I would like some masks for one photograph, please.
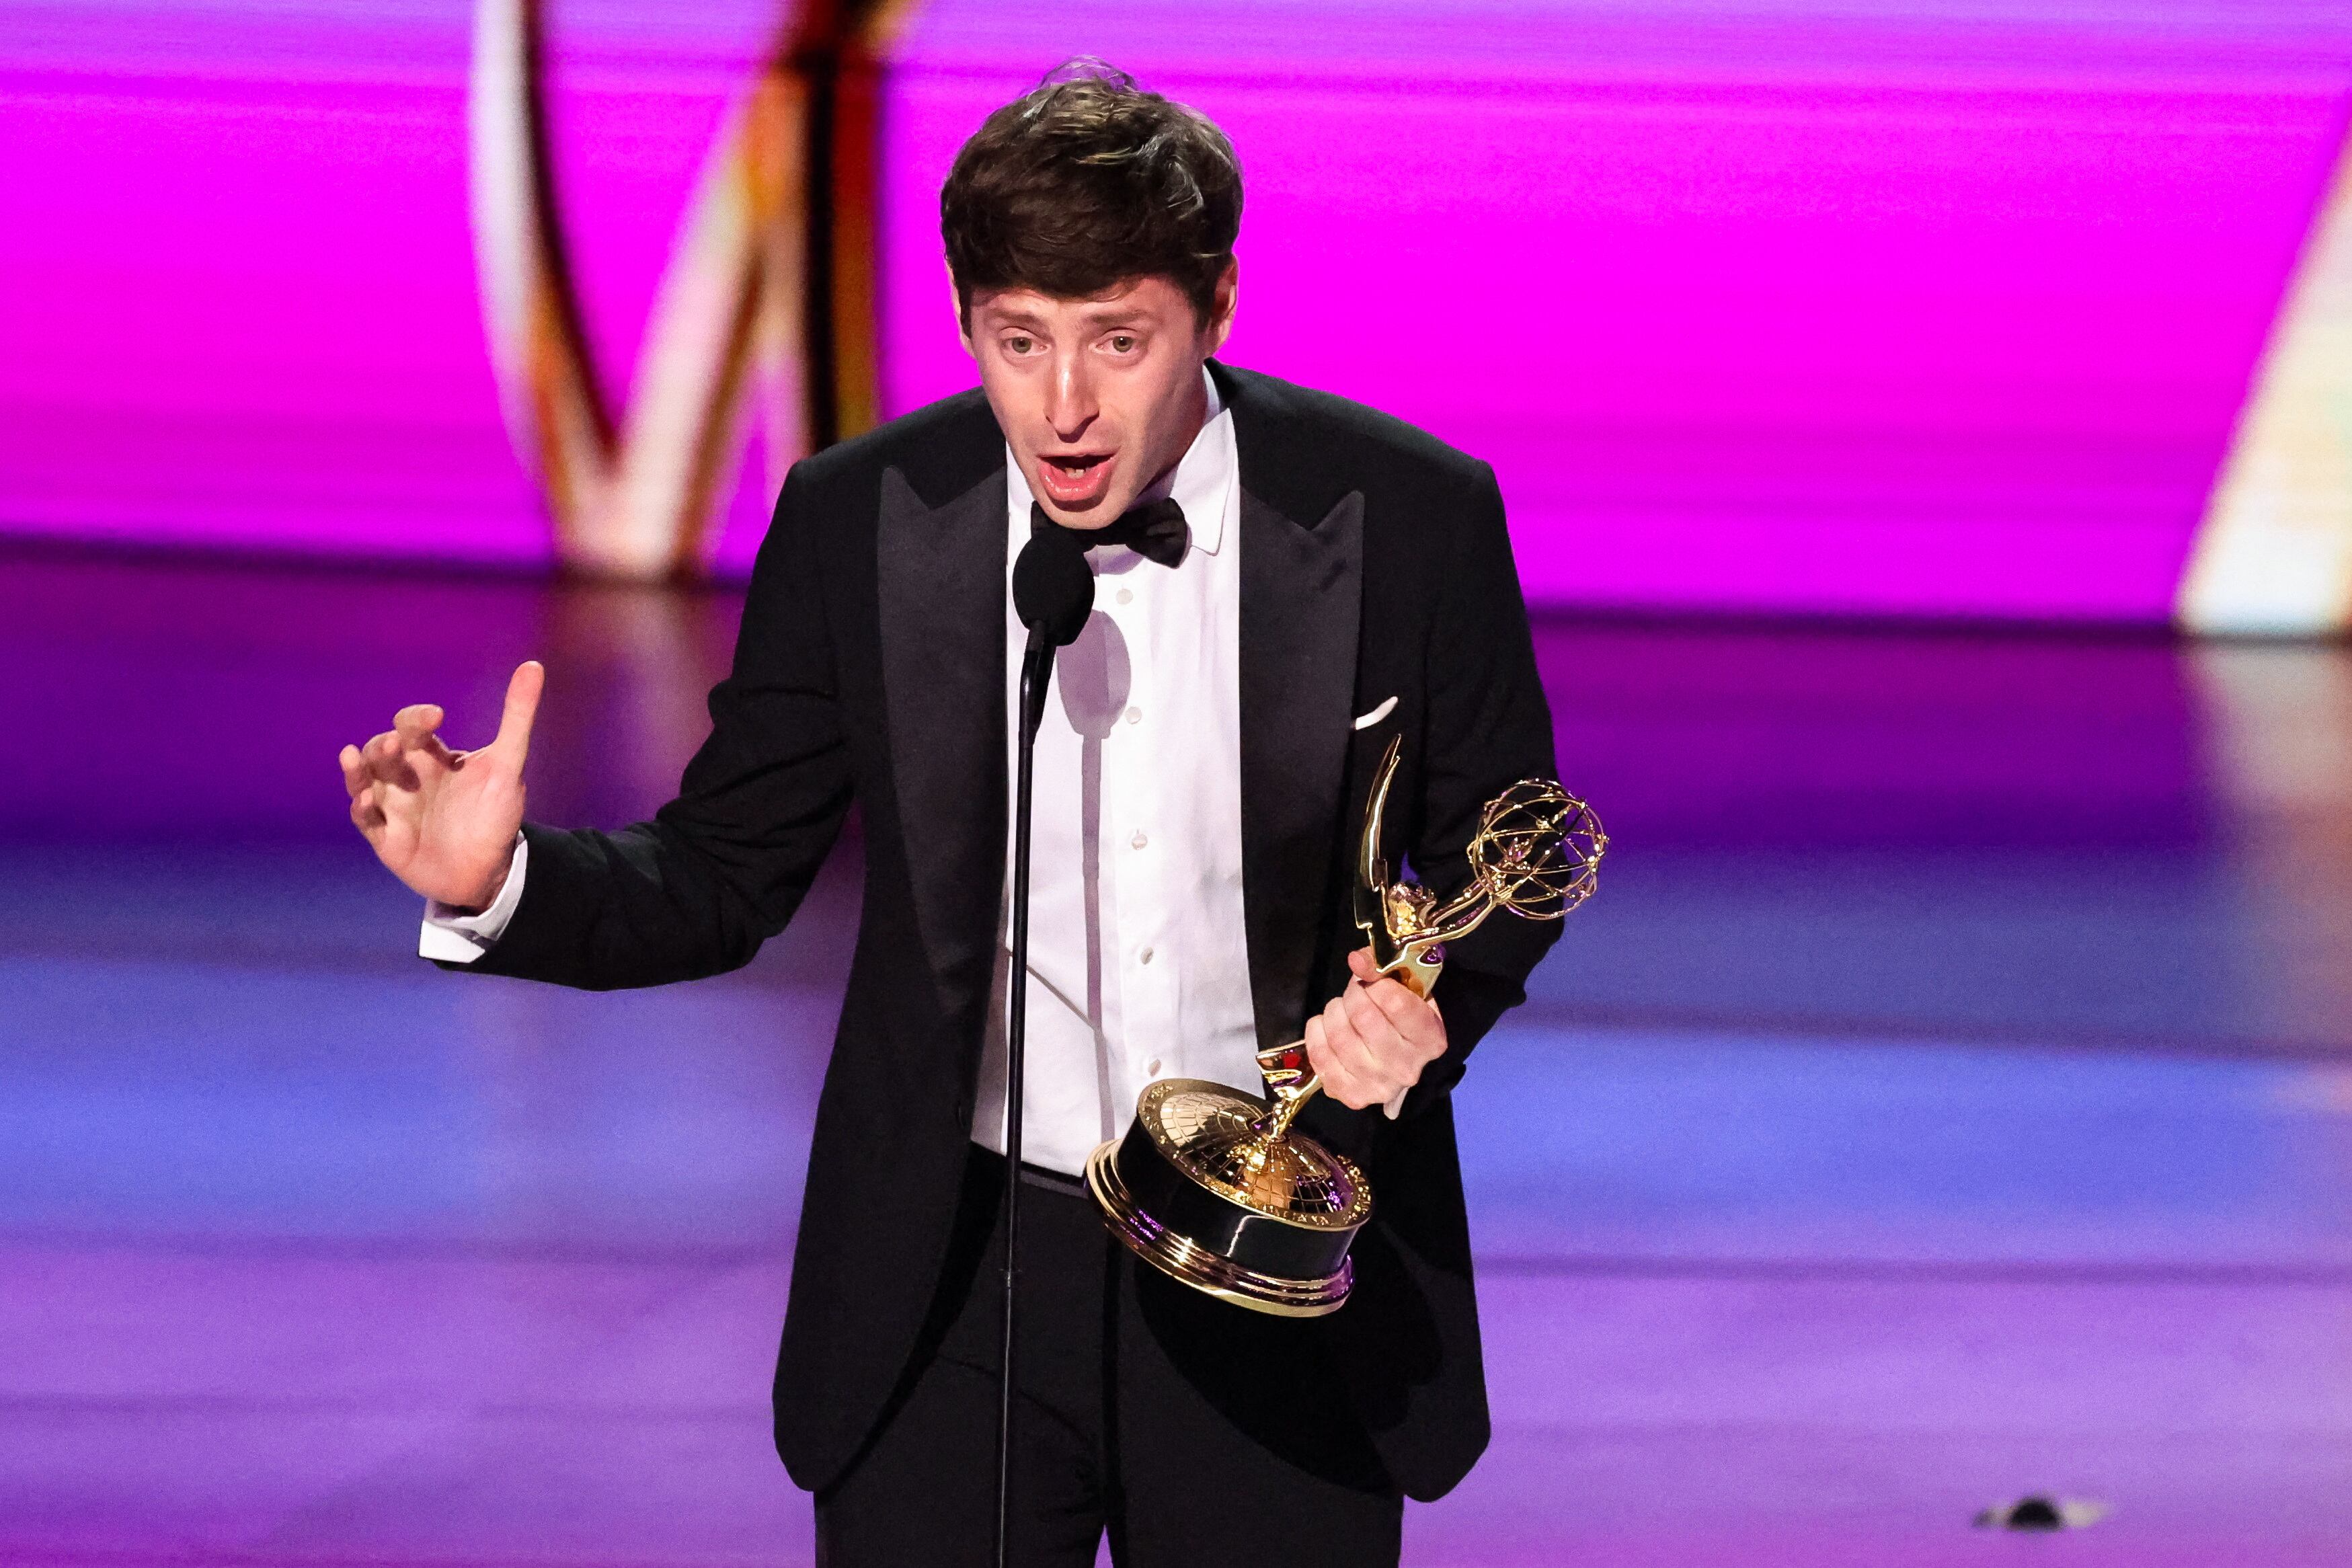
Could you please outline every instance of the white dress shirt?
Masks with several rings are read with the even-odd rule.
[[[1178,564],[1166,567],[1118,545],[1087,552],[1096,580],[1095,608],[1079,637],[1058,654],[1034,760],[1024,1158],[1030,1163],[1076,1175],[1096,1144],[1124,1133],[1143,1087],[1162,1077],[1202,1078],[1261,1093],[1243,909],[1239,680],[1239,499],[1233,422],[1210,383],[1209,420],[1169,478],[1138,500],[1171,494],[1184,510],[1191,540]],[[1011,843],[1008,824],[1006,899],[972,1132],[976,1142],[1002,1152]],[[1011,564],[1030,538],[1032,492],[1008,451],[1006,712],[1017,715],[1019,670],[1025,633],[1010,607]],[[1017,734],[1008,723],[1008,779],[1016,764]]]
[[[1142,1088],[1159,1078],[1192,1076],[1262,1093],[1244,924],[1239,702],[1239,498],[1233,421],[1209,382],[1209,420],[1169,478],[1139,500],[1171,494],[1184,510],[1191,540],[1178,565],[1167,568],[1118,545],[1086,552],[1097,581],[1094,611],[1079,637],[1058,656],[1035,753],[1024,1156],[1028,1163],[1076,1175],[1096,1144],[1124,1133]],[[477,915],[429,905],[418,949],[425,957],[467,963],[498,942],[521,897],[528,855],[520,841],[506,883],[495,903]],[[1011,843],[1008,821],[1006,897],[972,1131],[975,1141],[1002,1152]],[[1007,450],[1006,714],[1016,715],[1024,630],[1011,608],[1011,565],[1030,536],[1033,492]],[[1007,781],[1016,763],[1014,725],[1008,723]]]

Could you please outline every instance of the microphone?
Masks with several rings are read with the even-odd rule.
[[[1005,1183],[1001,1212],[1004,1243],[994,1559],[998,1568],[1009,1565],[1009,1504],[1013,1452],[1020,1179],[1022,1160],[1034,755],[1056,649],[1076,639],[1092,612],[1096,581],[1081,547],[1058,533],[1033,536],[1015,559],[1012,584],[1014,610],[1029,634],[1021,669],[1010,918],[1011,962],[1005,1019],[1006,1063],[1004,1141]]]
[[[1013,592],[1016,613],[1024,626],[1044,635],[1054,647],[1065,646],[1076,638],[1091,611],[1095,590],[1095,578],[1080,549],[1058,534],[1034,536],[1022,549],[1013,567]]]

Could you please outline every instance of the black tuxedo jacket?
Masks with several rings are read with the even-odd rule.
[[[866,847],[863,918],[816,1122],[774,1393],[776,1444],[795,1481],[820,1489],[846,1469],[904,1374],[942,1268],[964,1164],[1000,916],[1006,836],[1005,448],[985,401],[973,392],[932,405],[794,466],[753,573],[731,674],[710,695],[713,731],[654,821],[614,834],[530,827],[526,891],[505,935],[471,970],[596,988],[646,986],[740,967],[793,915],[856,800]],[[1246,942],[1260,1042],[1284,1043],[1346,982],[1352,856],[1370,773],[1391,735],[1405,741],[1387,818],[1388,848],[1444,890],[1467,879],[1463,851],[1486,799],[1517,778],[1554,772],[1551,732],[1492,470],[1366,407],[1213,363],[1234,424],[1241,493],[1240,694]],[[1318,1100],[1307,1124],[1366,1163],[1378,1205],[1353,1250],[1360,1282],[1349,1305],[1319,1324],[1356,1380],[1361,1415],[1394,1481],[1412,1497],[1436,1498],[1467,1472],[1489,1434],[1449,1088],[1558,930],[1501,915],[1452,949],[1437,994],[1451,1041],[1396,1121]],[[1361,731],[1351,721],[1394,697],[1390,715]]]

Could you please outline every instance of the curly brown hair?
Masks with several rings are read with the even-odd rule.
[[[1187,295],[1203,326],[1212,319],[1217,283],[1231,264],[1242,208],[1242,175],[1230,141],[1198,111],[1140,89],[1131,78],[1097,59],[1080,58],[1050,71],[1038,87],[992,112],[961,150],[940,195],[942,238],[964,317],[976,292],[1024,287],[1060,299],[1088,299],[1144,277],[1164,277]]]

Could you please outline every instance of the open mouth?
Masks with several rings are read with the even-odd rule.
[[[1065,509],[1081,507],[1098,499],[1107,488],[1113,468],[1115,453],[1079,453],[1040,456],[1040,475],[1046,499]]]

